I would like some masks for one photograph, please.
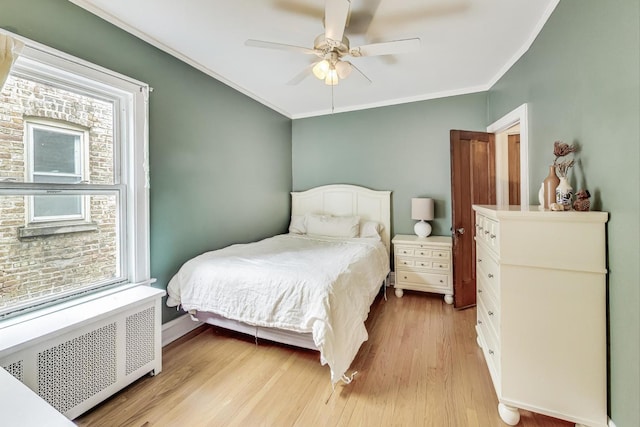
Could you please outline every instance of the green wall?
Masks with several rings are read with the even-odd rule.
[[[488,97],[488,122],[494,121],[524,102],[529,104],[530,194],[536,195],[539,184],[544,178],[553,159],[552,148],[554,140],[580,144],[579,164],[570,173],[574,188],[588,188],[597,209],[611,212],[608,227],[610,386],[610,415],[617,427],[640,426],[640,140],[640,6],[638,0],[562,0],[528,52],[490,91]]]
[[[434,235],[450,235],[451,220],[450,183],[450,140],[449,133],[451,129],[486,130],[486,94],[480,93],[353,112],[336,114],[293,121],[293,190],[303,190],[319,185],[334,183],[344,183],[361,185],[375,190],[392,190],[392,234],[413,234],[414,221],[410,217],[411,197],[428,196],[435,199],[435,220],[431,222]]]
[[[196,254],[237,242],[250,241],[286,231],[290,209],[289,193],[291,189],[291,120],[277,113],[65,0],[3,0],[0,15],[0,27],[78,57],[148,83],[155,89],[150,98],[150,157],[151,275],[157,279],[156,287],[163,288],[182,263]],[[166,308],[162,318],[165,322],[180,314],[175,310]]]
[[[489,92],[348,113],[291,121],[64,0],[3,0],[0,27],[148,83],[155,88],[150,101],[151,213],[151,268],[161,288],[182,263],[195,254],[236,242],[253,240],[286,230],[289,212],[289,192],[331,183],[349,183],[393,191],[393,233],[411,233],[410,197],[431,196],[437,200],[433,234],[450,234],[450,196],[449,129],[480,130],[523,103],[529,103],[530,192],[534,197],[552,159],[551,146],[556,139],[580,144],[579,162],[572,172],[573,185],[590,189],[595,208],[611,212],[608,227],[610,347],[610,413],[617,427],[640,426],[640,293],[640,146],[639,123],[640,112],[639,65],[640,16],[638,0],[562,0],[532,47]],[[176,311],[166,311],[164,321],[176,317]]]

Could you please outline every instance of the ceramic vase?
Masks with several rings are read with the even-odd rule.
[[[559,183],[556,189],[556,198],[555,203],[562,204],[565,210],[571,210],[572,204],[573,193],[573,189],[564,175],[559,178]]]
[[[549,209],[550,205],[556,202],[556,189],[560,182],[560,180],[556,173],[555,166],[551,165],[549,168],[549,174],[545,179],[543,183],[544,187],[544,209]]]
[[[544,195],[544,182],[542,182],[539,189],[538,194],[539,209],[544,209],[545,200]]]

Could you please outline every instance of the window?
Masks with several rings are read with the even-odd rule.
[[[147,146],[147,85],[22,38],[26,44],[0,93],[0,318],[68,300],[97,290],[150,282],[149,272]]]
[[[74,129],[67,126],[42,124],[29,120],[25,120],[26,151],[29,153],[27,157],[27,168],[30,172],[28,182],[45,183],[67,183],[78,184],[84,182],[88,182],[86,170],[88,165],[85,158],[87,138],[84,131]],[[56,221],[80,220],[89,221],[88,214],[90,210],[87,205],[88,198],[81,196],[35,196],[30,199],[30,210],[29,223]]]

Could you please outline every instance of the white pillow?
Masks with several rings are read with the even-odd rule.
[[[359,237],[360,218],[358,216],[338,217],[329,215],[307,214],[305,217],[305,227],[308,235],[312,235],[334,237],[343,237],[348,238]]]
[[[373,221],[367,220],[361,222],[360,227],[360,232],[359,236],[365,238],[375,237],[380,238],[380,233],[384,230],[384,225],[377,221]]]
[[[305,216],[303,215],[292,215],[290,224],[289,229],[289,233],[298,234],[306,234],[305,220]]]

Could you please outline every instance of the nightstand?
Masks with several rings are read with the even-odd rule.
[[[415,235],[396,235],[393,239],[395,274],[395,293],[398,298],[402,298],[404,289],[444,294],[444,299],[447,304],[453,304],[452,255],[452,238],[448,236],[432,236],[421,238]]]

